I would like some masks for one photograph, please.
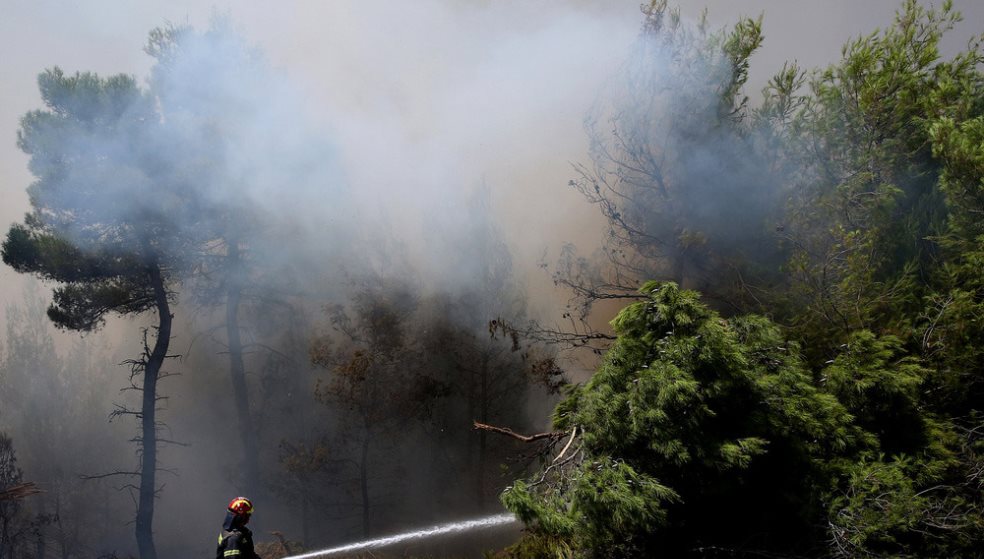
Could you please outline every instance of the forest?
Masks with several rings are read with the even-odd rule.
[[[962,17],[950,2],[902,1],[893,20],[844,44],[838,61],[821,68],[782,64],[761,91],[750,91],[751,60],[764,45],[763,14],[720,27],[684,16],[669,0],[651,0],[642,6],[630,47],[573,120],[582,127],[587,151],[567,154],[569,183],[524,188],[566,188],[601,226],[595,250],[574,239],[541,258],[536,273],[549,277],[550,296],[530,288],[493,180],[412,162],[410,155],[387,152],[386,131],[364,125],[365,147],[379,169],[348,169],[352,146],[341,145],[318,115],[298,87],[227,16],[215,15],[207,28],[167,22],[149,31],[143,50],[152,63],[148,76],[37,69],[41,106],[22,115],[15,137],[30,171],[28,214],[10,226],[1,245],[4,266],[33,280],[5,311],[6,332],[0,335],[0,559],[210,557],[227,500],[245,494],[257,505],[254,529],[261,557],[273,559],[451,521],[510,512],[519,521],[512,531],[365,555],[370,557],[605,558],[984,558],[984,34],[951,51],[942,46]],[[355,187],[385,177],[385,189]],[[430,182],[450,182],[452,189],[426,190]],[[475,136],[499,132],[468,123]]]

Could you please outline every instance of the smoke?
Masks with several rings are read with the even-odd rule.
[[[320,76],[332,76],[320,89],[267,54],[235,29],[237,19],[218,16],[204,27],[165,26],[151,36],[152,69],[135,80],[139,88],[121,99],[63,97],[51,86],[70,73],[50,72],[41,83],[53,116],[25,122],[24,145],[33,152],[32,168],[48,186],[35,192],[51,224],[82,247],[95,247],[108,238],[103,229],[77,225],[79,216],[112,224],[113,253],[140,250],[147,237],[131,231],[153,231],[150,242],[177,280],[179,324],[172,346],[184,357],[165,366],[181,377],[168,379],[161,388],[169,397],[162,437],[191,446],[165,446],[160,465],[172,473],[157,507],[158,546],[164,554],[183,552],[213,538],[215,509],[238,490],[242,466],[221,337],[213,335],[219,317],[213,277],[222,276],[214,261],[233,242],[246,250],[251,308],[242,319],[252,351],[247,364],[264,471],[281,476],[277,444],[286,439],[315,444],[308,436],[342,423],[314,402],[306,350],[317,324],[329,320],[317,309],[363,288],[368,276],[383,285],[410,285],[416,296],[435,301],[414,336],[420,339],[439,325],[464,333],[456,342],[504,368],[510,354],[482,343],[486,321],[518,306],[507,300],[523,294],[508,246],[521,238],[531,252],[543,250],[546,229],[567,222],[566,203],[541,185],[562,184],[571,154],[578,152],[580,115],[636,30],[595,12],[509,5],[452,7],[430,1],[394,12],[380,5],[347,5],[325,19],[324,41],[307,54]],[[430,463],[441,462],[450,483],[473,454],[466,430],[473,409],[451,404],[454,435],[411,428],[385,449],[393,458],[377,458],[381,474],[421,479]],[[286,495],[262,500],[255,524],[258,533],[276,527],[298,535],[298,503]],[[414,501],[377,514],[376,523],[384,528],[397,512],[438,517],[454,512],[425,501],[425,488],[388,483],[374,489],[396,489],[414,496]],[[120,347],[139,348],[141,319],[126,321]],[[309,542],[344,536],[349,527],[303,529]],[[494,211],[519,212],[518,224],[499,226]],[[81,75],[75,91],[96,90],[95,76]],[[300,491],[325,493],[322,474]],[[112,78],[121,90],[132,87],[129,78]],[[467,498],[451,496],[443,501],[459,508]],[[512,424],[522,428],[521,414],[513,411]],[[124,394],[120,405],[134,405],[134,397]],[[124,468],[133,460],[124,454],[117,458]]]
[[[44,67],[131,74],[147,96],[133,106],[154,114],[155,132],[136,126],[129,135],[78,136],[77,151],[126,163],[136,174],[109,178],[121,190],[90,209],[119,216],[152,214],[170,234],[159,237],[162,247],[185,255],[188,245],[231,233],[241,240],[260,270],[251,280],[269,295],[244,317],[251,342],[273,343],[284,358],[256,349],[247,363],[266,470],[278,469],[278,441],[338,423],[314,402],[307,352],[313,331],[327,322],[320,305],[346,297],[367,276],[422,286],[423,296],[446,295],[488,304],[454,307],[446,316],[472,333],[507,306],[495,294],[526,290],[529,315],[553,319],[562,299],[534,263],[546,252],[553,255],[566,240],[590,251],[605,235],[595,209],[565,185],[572,176],[571,161],[586,161],[585,114],[622,66],[641,24],[636,2],[563,4],[513,1],[457,3],[425,0],[411,3],[353,2],[290,3],[278,11],[231,4],[227,14],[209,18],[193,3],[132,7],[14,2],[0,30],[25,56],[4,57],[13,70],[0,86],[5,105],[0,130],[9,135],[23,113],[42,106],[31,80]],[[165,448],[161,465],[180,475],[166,478],[155,525],[161,554],[208,554],[226,501],[236,492],[241,459],[223,349],[212,333],[219,322],[215,310],[193,296],[195,284],[179,287],[179,327],[172,346],[185,357],[166,366],[182,376],[166,380],[168,437],[192,446]],[[53,430],[43,421],[10,421],[10,411],[0,410],[0,417],[21,448],[25,474],[49,475],[42,463],[60,462],[67,477],[127,466],[133,462],[132,448],[102,444],[109,437],[124,443],[129,431],[114,423],[110,434],[97,418],[136,397],[114,391],[125,384],[126,371],[114,366],[139,350],[141,320],[110,323],[109,332],[86,340],[112,344],[113,350],[96,352],[101,365],[72,368],[73,380],[93,391],[79,408],[58,404],[76,391],[31,387],[22,419],[50,413],[69,428],[57,441],[101,441],[100,445],[66,446],[57,458],[40,451]],[[3,219],[12,222],[28,209],[24,189],[31,181],[23,154],[3,152]],[[259,535],[276,528],[299,538],[298,502],[292,498],[260,500],[254,526]],[[170,19],[180,28],[190,12],[195,16],[178,49],[152,58],[141,53],[149,31]],[[436,520],[449,511],[424,499],[435,485],[468,491],[452,476],[410,489],[418,498],[398,509]],[[409,465],[405,480],[428,474],[417,457],[436,452],[427,432],[406,436],[419,449],[392,457]],[[343,536],[347,527],[321,518],[310,530],[316,542]],[[129,549],[129,528],[120,526],[100,549]],[[7,366],[65,375],[62,364],[11,364]],[[690,165],[704,170],[708,152],[694,152]],[[478,278],[491,269],[508,276],[481,284]],[[28,45],[52,44],[40,61]],[[788,45],[769,52],[786,60]],[[77,495],[76,511],[86,511],[86,500]],[[32,348],[53,352],[42,338]],[[12,91],[30,84],[30,95]],[[4,376],[5,384],[29,382]],[[160,175],[147,174],[149,160]],[[118,510],[103,519],[128,515]],[[96,176],[69,181],[91,183]]]

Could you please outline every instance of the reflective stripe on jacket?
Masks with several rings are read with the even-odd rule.
[[[244,527],[240,527],[230,531],[225,531],[219,534],[216,559],[260,559],[254,550],[251,531]]]

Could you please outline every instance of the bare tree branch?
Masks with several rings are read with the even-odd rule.
[[[519,434],[507,428],[489,425],[475,421],[473,425],[473,429],[478,430],[490,431],[508,436],[524,442],[532,442],[545,439],[554,440],[562,438],[567,432],[545,432],[528,435]]]
[[[109,472],[109,473],[93,475],[79,475],[80,479],[85,480],[93,480],[119,476],[128,476],[132,477],[141,476],[140,472],[122,471]]]

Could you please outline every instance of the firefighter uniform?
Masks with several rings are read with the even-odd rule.
[[[218,543],[216,559],[259,559],[259,555],[255,554],[252,533],[248,528],[242,526],[221,532],[218,538]]]
[[[219,535],[216,555],[216,559],[260,559],[254,550],[252,533],[246,526],[253,512],[253,506],[250,500],[245,497],[237,497],[232,500],[227,508],[227,514],[222,526],[223,530]]]

